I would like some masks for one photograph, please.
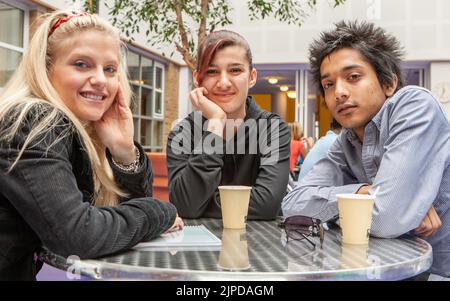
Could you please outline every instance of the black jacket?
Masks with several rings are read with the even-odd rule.
[[[253,186],[250,199],[248,219],[274,219],[279,212],[281,202],[286,190],[289,174],[290,144],[290,132],[286,123],[277,115],[263,110],[256,104],[252,98],[248,97],[246,104],[245,135],[235,135],[233,141],[226,142],[218,136],[204,129],[203,124],[206,120],[200,116],[198,112],[193,112],[176,126],[168,136],[167,157],[170,201],[176,206],[180,215],[187,218],[208,217],[221,218],[221,213],[218,186],[223,185],[240,185]],[[271,140],[278,141],[278,145],[271,145]],[[222,154],[217,151],[223,143]],[[269,148],[274,156],[267,156]],[[217,144],[208,142],[217,138]],[[245,144],[245,153],[241,150]],[[209,148],[208,145],[218,146]],[[242,125],[239,130],[244,129]]]
[[[92,172],[88,158],[76,134],[70,134],[47,150],[48,146],[55,142],[59,135],[71,125],[67,122],[58,126],[48,134],[35,140],[24,153],[11,173],[5,174],[18,152],[19,147],[23,142],[24,136],[29,130],[29,125],[25,125],[9,146],[0,140],[0,279],[13,279],[33,280],[40,267],[40,263],[34,260],[34,253],[43,245],[53,252],[65,257],[76,255],[82,258],[93,258],[129,248],[144,239],[156,236],[170,228],[176,218],[176,210],[174,206],[151,198],[152,194],[152,176],[151,165],[142,148],[138,146],[141,153],[141,168],[136,174],[124,173],[111,164],[115,178],[123,190],[130,195],[116,207],[103,207],[97,208],[91,205],[94,188]]]

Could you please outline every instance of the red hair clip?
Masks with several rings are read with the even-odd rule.
[[[59,18],[55,24],[52,27],[48,35],[49,38],[55,30],[62,24],[67,22],[73,18],[81,16],[88,16],[89,14],[85,12],[82,12],[77,14],[73,14],[63,17]]]

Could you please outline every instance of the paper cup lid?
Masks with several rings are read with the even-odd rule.
[[[336,196],[337,198],[348,199],[374,199],[377,197],[373,195],[359,194],[354,194],[348,193],[350,194],[337,194]]]
[[[224,185],[226,186],[221,186],[217,187],[220,189],[231,190],[251,190],[252,188],[252,186],[244,186],[228,185],[230,186]]]

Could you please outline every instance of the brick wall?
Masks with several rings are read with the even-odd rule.
[[[172,123],[178,119],[178,110],[179,88],[179,66],[169,62],[166,69],[165,94],[165,102],[164,109],[165,107],[164,124],[164,138],[163,142],[164,148],[164,153],[166,150],[167,140],[168,134],[171,130]]]

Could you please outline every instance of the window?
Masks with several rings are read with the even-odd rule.
[[[164,139],[163,138],[164,133],[163,129],[164,121],[164,65],[151,59],[131,51],[128,51],[127,58],[127,62],[131,85],[135,98],[133,112],[135,131],[135,140],[142,144],[146,151],[159,152],[163,150]]]
[[[425,82],[425,76],[426,72],[425,68],[403,68],[403,72],[405,79],[405,84],[408,85],[415,85],[419,86],[426,87]]]
[[[0,89],[7,83],[16,69],[22,57],[28,36],[28,16],[26,10],[18,8],[6,3],[5,1],[0,1]]]

